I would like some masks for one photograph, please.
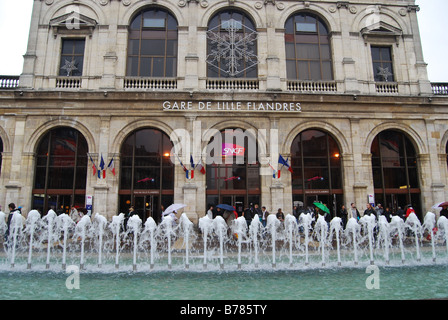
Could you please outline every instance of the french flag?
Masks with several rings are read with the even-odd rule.
[[[108,167],[109,171],[110,169],[112,173],[115,177],[116,173],[114,162],[114,160],[113,157],[109,163]]]
[[[293,173],[293,171],[291,167],[288,162],[288,160],[286,160],[281,156],[283,155],[279,155],[279,164],[283,164],[282,165],[287,167],[289,172]]]
[[[190,180],[194,179],[194,170],[187,170],[186,173],[186,177],[189,181]]]
[[[101,179],[101,178],[105,179],[106,177],[105,163],[102,154],[101,156],[100,169],[102,170],[98,170],[98,178]]]

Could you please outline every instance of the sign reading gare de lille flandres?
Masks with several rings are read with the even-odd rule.
[[[279,112],[298,113],[302,112],[302,108],[301,103],[293,102],[289,103],[275,102],[252,102],[230,101],[219,102],[205,101],[164,101],[162,105],[163,111],[230,111],[253,112]]]

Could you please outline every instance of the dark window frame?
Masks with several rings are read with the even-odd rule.
[[[151,8],[140,11],[133,19],[129,27],[128,38],[128,45],[126,74],[130,77],[167,78],[173,78],[177,77],[178,54],[178,24],[176,18],[169,12],[165,10],[157,8]],[[166,21],[164,27],[145,27],[144,24],[147,15],[153,14],[154,18],[160,15],[159,20],[163,18]],[[157,48],[156,42],[164,42],[161,52],[144,52],[149,48]],[[138,49],[131,47],[134,40],[138,42]],[[175,22],[175,29],[171,24],[170,22]],[[163,61],[161,66],[157,62]],[[162,66],[163,70],[156,69]],[[168,53],[171,46],[172,52]],[[137,65],[133,67],[135,60]],[[149,63],[145,68],[145,62]],[[133,52],[136,49],[137,53]]]
[[[84,70],[84,65],[86,45],[86,38],[62,38],[61,44],[60,59],[59,72],[59,76],[72,77],[82,77]],[[82,57],[82,63],[77,62],[79,64],[75,66],[79,69],[73,71],[72,74],[68,75],[66,70],[62,69],[67,61],[71,62],[76,60]],[[69,44],[72,41],[71,50],[69,53],[65,53],[64,50],[65,46]],[[82,45],[82,53],[77,53],[78,50],[76,44]]]
[[[288,80],[315,81],[334,81],[333,58],[331,40],[331,34],[326,22],[316,14],[305,12],[300,12],[291,16],[285,23],[285,42],[286,58],[287,76]],[[303,53],[299,52],[300,48],[305,46],[317,46],[318,56],[314,57],[302,57]],[[299,23],[305,24],[311,24],[306,21],[310,19],[314,20],[316,32],[296,30]],[[291,55],[288,49],[288,44],[294,47],[294,54]],[[294,75],[292,75],[288,65],[294,63]],[[307,70],[305,71],[299,66],[307,64]],[[319,70],[315,70],[317,63],[319,66]],[[291,33],[291,26],[294,33]],[[313,76],[319,73],[318,77]],[[329,67],[329,70],[324,69]]]

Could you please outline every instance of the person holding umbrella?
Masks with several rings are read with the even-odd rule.
[[[448,220],[448,202],[445,202],[440,205],[440,206],[442,209],[440,212],[440,216],[443,216],[447,218]]]

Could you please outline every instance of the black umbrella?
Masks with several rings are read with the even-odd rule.
[[[225,204],[220,204],[215,207],[222,209],[226,211],[231,211],[231,212],[235,211],[235,208],[229,205]]]

